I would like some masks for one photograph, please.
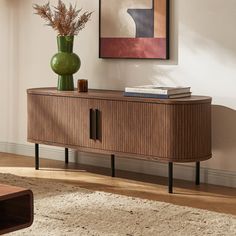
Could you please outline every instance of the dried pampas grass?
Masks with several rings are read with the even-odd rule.
[[[58,4],[57,6],[53,6],[54,10],[51,9],[49,1],[47,4],[41,6],[37,4],[34,4],[33,7],[35,10],[35,14],[39,15],[42,18],[46,21],[48,26],[50,26],[62,36],[69,36],[78,35],[79,32],[84,28],[86,24],[90,19],[92,12],[85,12],[81,15],[79,16],[80,12],[81,14],[82,9],[77,10],[75,4],[74,8],[71,3],[67,9],[66,5],[61,1],[63,0],[58,0]]]

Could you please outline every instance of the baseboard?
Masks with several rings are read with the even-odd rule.
[[[167,176],[167,164],[160,162],[155,162],[132,159],[121,157],[116,158],[116,168],[122,170],[126,170],[134,172],[160,176]],[[206,183],[236,188],[236,173],[234,172],[219,170],[201,167],[201,182]],[[70,157],[70,162],[74,162],[96,166],[106,167],[110,167],[110,160],[107,155],[96,154],[86,153],[79,153],[70,149],[69,155]],[[34,145],[31,144],[27,145],[12,143],[8,143],[0,142],[0,152],[12,153],[14,154],[30,156],[34,156]],[[194,181],[195,175],[195,167],[187,165],[179,164],[174,164],[174,178],[179,179],[190,180]],[[56,148],[43,145],[40,145],[40,157],[56,160],[64,160],[64,148]]]

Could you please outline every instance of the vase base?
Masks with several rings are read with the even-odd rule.
[[[62,75],[58,76],[58,81],[57,90],[60,91],[74,91],[74,86],[73,75],[63,75],[61,76]]]

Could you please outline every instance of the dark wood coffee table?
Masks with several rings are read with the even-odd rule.
[[[5,185],[0,185],[0,235],[28,227],[33,223],[33,194],[31,190],[29,190],[22,188]]]

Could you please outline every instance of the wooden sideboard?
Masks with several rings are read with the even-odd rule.
[[[128,97],[124,97],[122,91],[94,90],[90,90],[86,93],[79,93],[75,91],[62,92],[58,91],[54,88],[38,88],[27,90],[28,102],[28,141],[35,143],[36,170],[39,168],[39,144],[44,144],[65,147],[65,160],[68,164],[68,148],[76,149],[80,151],[100,153],[111,155],[112,176],[115,176],[115,155],[124,156],[141,159],[155,161],[155,160],[164,161],[169,163],[169,192],[172,192],[173,174],[173,162],[196,162],[196,184],[199,184],[199,180],[200,162],[211,158],[211,98],[202,96],[193,96],[189,98],[177,99],[156,99]]]

